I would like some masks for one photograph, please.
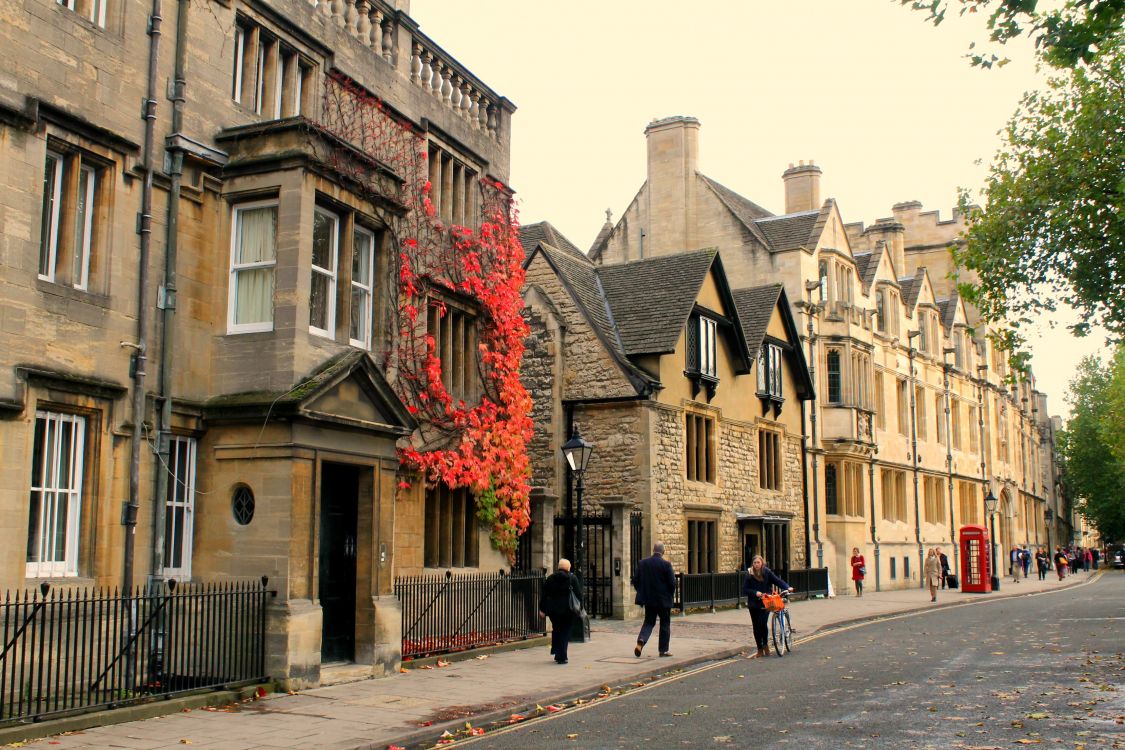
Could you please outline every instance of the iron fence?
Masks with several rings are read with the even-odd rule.
[[[606,513],[584,514],[582,532],[585,542],[582,565],[573,570],[581,577],[583,589],[583,604],[590,617],[613,617],[612,588],[612,570],[614,554],[614,533],[611,516]],[[575,546],[577,534],[577,518],[572,516],[556,516],[554,521],[555,537],[555,549],[576,563]]]
[[[797,599],[806,598],[811,598],[815,596],[827,596],[829,592],[828,585],[828,568],[805,568],[803,569],[789,569],[786,580],[795,590],[793,598]]]
[[[713,611],[717,605],[737,605],[741,602],[743,580],[746,575],[745,571],[723,573],[676,574],[677,583],[674,608],[684,611],[688,608],[710,607]]]
[[[259,581],[177,585],[175,581],[129,592],[91,588],[58,590],[45,583],[36,591],[7,592],[0,608],[0,725],[51,718],[83,711],[117,707],[203,688],[222,688],[265,681],[265,622],[267,597],[271,596],[265,577]]]
[[[404,658],[414,658],[460,651],[545,635],[545,623],[538,615],[544,577],[540,571],[520,571],[511,573],[454,575],[448,570],[444,575],[424,575],[397,578],[394,585],[395,593],[401,604],[402,618],[402,653]]]

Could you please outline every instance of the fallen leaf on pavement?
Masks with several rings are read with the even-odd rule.
[[[566,738],[572,740],[577,739],[578,735],[577,733],[566,734]]]

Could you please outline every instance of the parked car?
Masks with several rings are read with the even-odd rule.
[[[1125,547],[1119,546],[1109,550],[1110,559],[1109,561],[1115,569],[1125,569]]]

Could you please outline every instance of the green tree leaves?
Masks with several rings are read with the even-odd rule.
[[[990,32],[990,41],[1002,45],[1013,38],[1026,34],[1032,38],[1038,51],[1049,64],[1061,68],[1072,68],[1092,61],[1107,43],[1121,35],[1125,21],[1125,0],[1068,0],[1060,5],[1054,2],[1042,4],[1050,7],[1042,9],[1038,0],[955,0],[898,0],[902,4],[928,13],[927,19],[938,25],[944,21],[951,4],[958,6],[960,14],[988,13],[987,26]],[[1008,60],[988,52],[978,52],[974,43],[968,56],[974,65],[987,68],[1003,66]]]
[[[1071,386],[1072,417],[1059,437],[1059,444],[1066,490],[1078,511],[1085,515],[1107,541],[1125,541],[1125,422],[1125,347],[1119,347],[1108,365],[1093,357],[1083,358]]]
[[[966,271],[961,290],[990,323],[1006,321],[1016,329],[1044,313],[1053,312],[1060,300],[1079,310],[1082,321],[1071,328],[1080,336],[1103,324],[1116,338],[1125,333],[1125,74],[1125,44],[1112,43],[1088,68],[1079,68],[1051,80],[1046,91],[1026,93],[1020,109],[1002,133],[1002,143],[993,160],[985,188],[987,210],[971,209],[965,247],[955,250],[956,261]]]

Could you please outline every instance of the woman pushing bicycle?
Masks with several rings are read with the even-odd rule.
[[[758,656],[766,656],[768,652],[768,620],[770,612],[765,608],[761,600],[763,595],[774,593],[775,588],[792,593],[793,588],[766,567],[763,558],[759,555],[754,555],[743,586],[743,592],[747,598],[747,605],[752,621]]]

